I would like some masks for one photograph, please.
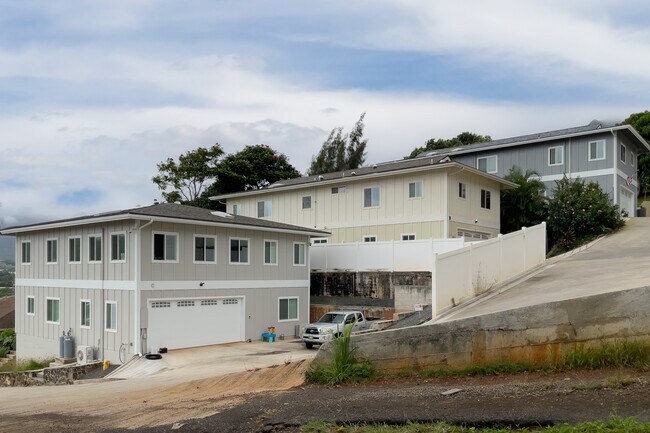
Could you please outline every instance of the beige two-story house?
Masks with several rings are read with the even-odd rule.
[[[451,160],[443,155],[384,163],[352,170],[280,181],[263,189],[217,196],[211,198],[226,204],[229,213],[332,232],[331,238],[314,239],[316,243],[334,243],[400,241],[422,239],[464,237],[476,239],[486,239],[498,235],[500,227],[500,190],[517,186],[496,176]]]
[[[4,229],[1,234],[16,236],[16,254],[15,309],[18,359],[49,358],[59,355],[59,336],[70,330],[78,348],[91,348],[94,358],[123,362],[132,355],[164,348],[172,349],[248,340],[259,340],[269,326],[275,326],[278,334],[294,335],[296,326],[309,321],[309,238],[328,236],[323,231],[176,204],[160,204],[151,206]]]

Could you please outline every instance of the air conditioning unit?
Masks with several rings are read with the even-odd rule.
[[[77,356],[76,354],[77,363],[83,365],[90,363],[94,360],[94,350],[92,346],[77,346]]]

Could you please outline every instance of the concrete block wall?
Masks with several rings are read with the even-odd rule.
[[[638,339],[650,342],[650,287],[640,288],[554,302],[437,324],[432,324],[354,336],[353,341],[360,356],[369,359],[379,371],[394,371],[404,369],[418,369],[437,366],[460,368],[472,365],[503,361],[520,362],[530,362],[557,359],[561,355],[580,346],[624,339]],[[331,356],[329,344],[322,347],[313,362],[314,366],[329,362]]]

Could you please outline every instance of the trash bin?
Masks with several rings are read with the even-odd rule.
[[[640,208],[637,208],[637,217],[646,217],[646,208],[642,207],[638,207]]]

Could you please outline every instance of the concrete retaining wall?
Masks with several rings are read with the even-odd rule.
[[[460,368],[470,365],[502,361],[523,362],[532,362],[556,359],[562,354],[579,346],[626,338],[639,339],[650,342],[650,287],[634,289],[532,306],[449,322],[386,331],[354,336],[353,341],[362,357],[369,359],[378,370],[387,371],[409,368],[414,369],[436,366]],[[314,361],[315,366],[330,361],[329,343],[321,348]]]

